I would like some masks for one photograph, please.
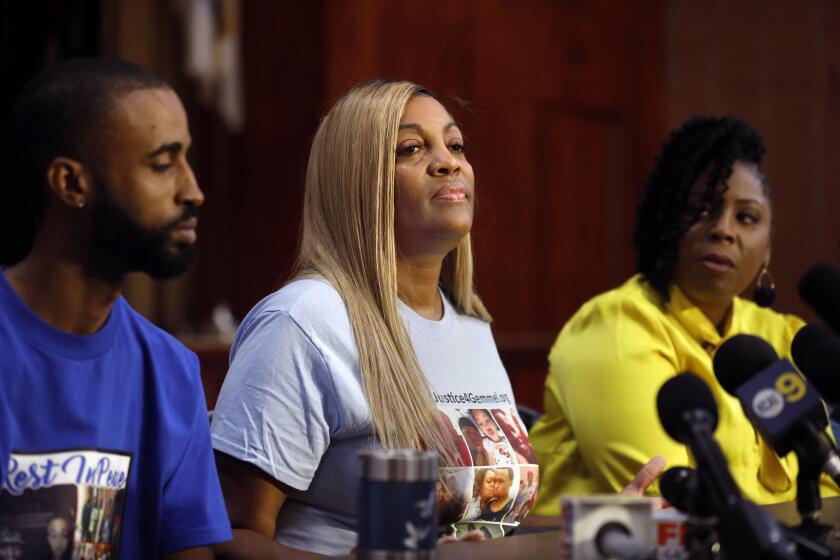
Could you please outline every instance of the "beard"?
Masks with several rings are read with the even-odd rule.
[[[184,273],[193,261],[197,252],[194,244],[182,243],[173,245],[171,241],[171,233],[186,220],[198,216],[198,206],[187,205],[179,218],[156,228],[147,228],[137,223],[121,208],[112,201],[107,188],[101,188],[101,195],[91,209],[91,246],[96,252],[105,256],[114,268],[114,272],[121,274],[138,271],[144,272],[157,279],[169,279]]]

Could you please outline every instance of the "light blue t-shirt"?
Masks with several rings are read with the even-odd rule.
[[[230,367],[218,398],[211,430],[214,448],[256,466],[291,489],[278,515],[275,539],[286,546],[331,555],[347,554],[357,544],[356,517],[360,468],[358,451],[376,444],[370,412],[361,383],[354,339],[343,300],[335,289],[322,279],[297,279],[259,302],[244,319],[233,342]],[[510,475],[507,510],[484,514],[491,534],[500,535],[505,531],[497,518],[507,516],[501,523],[512,527],[527,512],[510,508],[529,471],[528,481],[535,479],[537,469],[526,435],[517,416],[511,387],[487,323],[458,313],[444,297],[444,317],[439,321],[428,321],[400,302],[400,311],[438,407],[467,466],[443,468],[450,522],[460,521],[468,510],[475,517],[481,514],[480,508],[466,508],[476,499],[478,471],[487,471],[493,464],[508,465],[501,479]],[[484,439],[492,438],[503,462],[479,462],[476,469],[458,423],[463,416],[470,422],[470,408],[481,411]],[[479,518],[469,525],[485,525]]]

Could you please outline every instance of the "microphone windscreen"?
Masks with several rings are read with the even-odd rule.
[[[669,436],[675,440],[684,443],[688,443],[686,435],[690,433],[693,414],[698,411],[705,412],[708,419],[711,423],[710,430],[715,431],[717,424],[717,407],[710,389],[704,381],[693,373],[685,372],[672,377],[663,384],[657,395],[657,408],[661,424]]]
[[[806,325],[799,330],[794,337],[791,344],[791,355],[796,366],[803,372],[809,355],[811,351],[817,343],[827,337],[834,336],[832,329],[821,323],[812,323]]]
[[[659,487],[661,495],[668,503],[685,512],[689,511],[697,497],[697,492],[698,482],[696,470],[686,467],[672,467],[665,471],[661,476],[659,482]]]
[[[725,341],[717,350],[713,358],[713,367],[717,380],[728,393],[734,394],[737,389],[754,375],[771,364],[778,359],[777,353],[769,343],[759,337],[743,334],[739,334]]]
[[[715,509],[708,494],[701,489],[701,482],[696,470],[689,467],[672,467],[665,471],[659,479],[659,487],[662,497],[671,505],[683,512],[700,517],[708,517],[714,515]]]
[[[837,404],[840,400],[840,375],[840,338],[832,334],[816,343],[809,354],[802,372],[827,402]]]
[[[804,275],[799,284],[799,292],[803,300],[811,306],[824,321],[836,331],[840,332],[840,270],[830,265],[823,263],[815,266]]]

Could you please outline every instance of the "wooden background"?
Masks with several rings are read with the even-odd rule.
[[[495,318],[494,331],[520,401],[539,408],[546,352],[562,323],[585,298],[622,280],[633,268],[630,241],[634,203],[663,131],[662,10],[658,3],[577,2],[435,1],[416,3],[375,0],[360,2],[285,3],[251,2],[243,4],[244,50],[248,128],[238,141],[237,160],[221,196],[209,189],[207,207],[225,205],[227,226],[215,232],[202,229],[202,248],[226,253],[226,259],[201,260],[205,310],[225,288],[236,315],[241,316],[261,297],[268,293],[288,269],[296,246],[305,158],[320,115],[355,82],[372,78],[408,79],[427,86],[446,100],[464,99],[469,107],[448,102],[465,131],[476,176],[478,203],[474,235],[478,289]],[[216,282],[219,287],[209,290],[205,282]]]
[[[179,19],[169,0],[103,0],[87,32],[100,34],[99,52],[127,57],[157,70],[174,83],[187,103],[195,145],[193,157],[198,179],[207,196],[199,234],[201,255],[193,273],[181,280],[158,284],[137,276],[127,286],[133,303],[161,326],[180,333],[198,332],[216,304],[227,301],[238,319],[285,278],[296,248],[306,154],[320,116],[354,83],[369,78],[401,78],[427,85],[445,100],[463,99],[469,104],[449,103],[466,133],[477,178],[478,208],[474,231],[478,289],[495,318],[494,332],[520,402],[540,409],[547,350],[562,325],[583,301],[629,277],[635,267],[631,241],[635,202],[665,134],[686,118],[698,113],[739,114],[757,127],[770,147],[765,167],[775,194],[774,272],[780,295],[777,308],[811,316],[794,291],[799,277],[817,260],[837,261],[840,244],[840,184],[840,2],[833,0],[639,0],[427,0],[419,3],[390,0],[246,0],[241,3],[246,126],[242,134],[228,134],[214,114],[197,102],[193,85],[178,70],[181,48]],[[226,368],[226,347],[216,342],[192,338],[208,374],[210,399]],[[5,24],[4,59],[27,26]],[[56,9],[64,16],[91,8],[81,0],[69,0]]]

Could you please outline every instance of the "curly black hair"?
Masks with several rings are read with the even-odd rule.
[[[9,266],[21,260],[29,251],[44,214],[47,202],[46,170],[51,161],[59,155],[91,163],[96,163],[98,151],[108,147],[101,144],[102,134],[117,96],[143,89],[170,88],[164,80],[149,70],[123,60],[103,58],[80,58],[62,62],[43,71],[28,82],[19,94],[8,115],[2,152],[3,166],[7,173],[0,185],[0,196],[4,202],[0,216],[0,265]]]
[[[757,131],[744,121],[734,116],[715,117],[702,116],[691,118],[669,136],[657,158],[637,207],[637,216],[633,242],[637,253],[637,273],[667,301],[678,256],[679,243],[683,235],[699,218],[704,207],[718,204],[727,188],[727,182],[732,173],[733,164],[738,161],[756,165],[765,194],[769,197],[771,192],[759,168],[766,146]],[[705,187],[697,204],[690,204],[691,191],[701,177],[705,180]]]

